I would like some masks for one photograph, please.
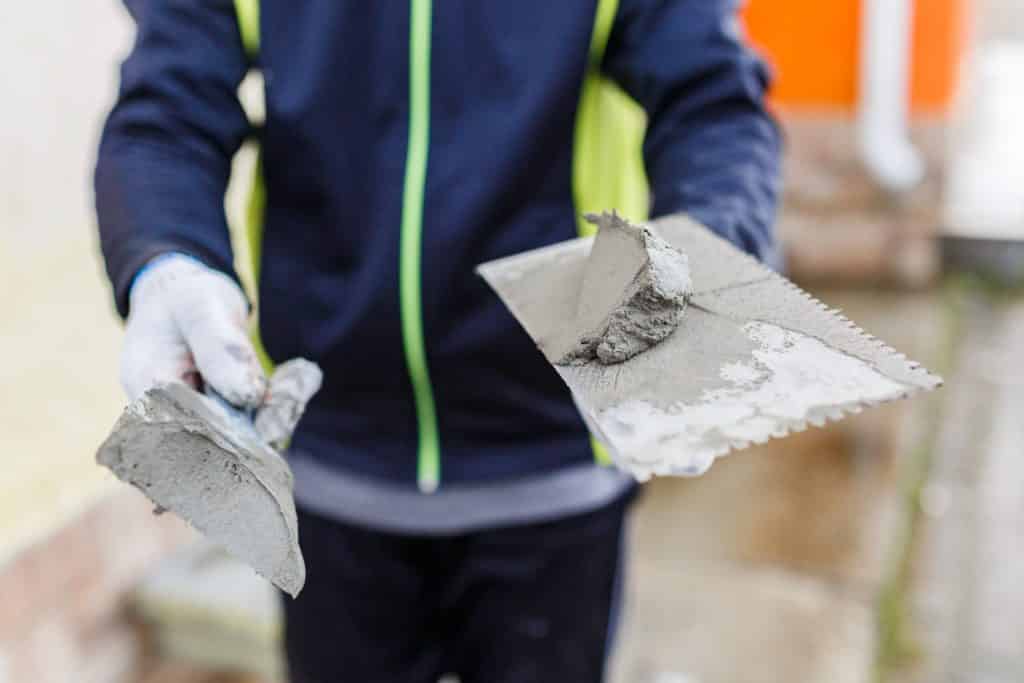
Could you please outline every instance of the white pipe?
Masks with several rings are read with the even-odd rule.
[[[924,177],[924,162],[908,136],[909,67],[912,35],[913,0],[864,0],[861,39],[860,72],[860,89],[858,109],[859,146],[863,162],[869,171],[884,188],[894,192],[904,192],[918,185]]]

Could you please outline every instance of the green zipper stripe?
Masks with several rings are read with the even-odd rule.
[[[411,0],[409,64],[410,80],[410,105],[408,143],[403,194],[400,246],[400,309],[405,357],[414,395],[418,424],[418,456],[417,477],[420,491],[431,492],[437,489],[440,479],[440,445],[435,404],[427,364],[422,314],[421,285],[421,256],[424,198],[427,166],[430,117],[430,76],[432,0]]]
[[[260,38],[260,7],[259,0],[235,0],[234,4],[240,33],[244,49],[250,59],[255,59],[259,52]]]

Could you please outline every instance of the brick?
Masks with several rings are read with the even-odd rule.
[[[0,570],[0,652],[7,652],[11,680],[41,682],[91,681],[106,683],[116,682],[119,670],[126,677],[142,646],[125,611],[126,595],[155,561],[194,535],[177,519],[153,516],[140,493],[124,488],[98,502],[69,523],[10,559]]]

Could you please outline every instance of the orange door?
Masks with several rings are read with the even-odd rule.
[[[775,68],[777,80],[773,92],[773,100],[783,108],[811,110],[834,109],[851,110],[856,100],[858,75],[861,0],[750,0],[743,12],[746,27],[753,43],[765,53]],[[911,102],[914,113],[940,114],[948,109],[955,87],[960,59],[965,47],[968,0],[915,0],[911,63]]]

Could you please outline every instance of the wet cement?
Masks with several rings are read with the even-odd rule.
[[[138,488],[157,505],[157,511],[170,510],[286,592],[296,596],[305,582],[305,568],[298,540],[292,474],[285,460],[261,440],[248,418],[225,408],[220,402],[200,394],[180,382],[157,386],[128,406],[97,453],[97,461],[112,470],[118,478]]]
[[[277,367],[269,380],[267,397],[257,413],[254,423],[255,428],[264,443],[279,451],[285,447],[305,409],[307,401],[321,388],[323,378],[321,369],[315,364],[300,357],[286,362]]]
[[[599,228],[585,267],[575,322],[565,328],[567,349],[558,361],[559,365],[580,365],[593,361],[608,365],[622,363],[661,342],[676,330],[683,317],[692,290],[687,256],[644,227],[632,225],[613,213],[587,214],[586,219]]]
[[[587,422],[618,464],[643,480],[655,474],[697,475],[705,472],[717,456],[840,417],[865,407],[938,386],[940,380],[716,235],[685,217],[673,216],[648,225],[649,231],[688,256],[692,286],[690,304],[675,331],[658,344],[619,364],[561,364],[569,321],[575,320],[591,253],[595,239],[579,239],[482,265],[478,271],[494,288],[571,389]],[[604,259],[632,275],[635,259]]]

